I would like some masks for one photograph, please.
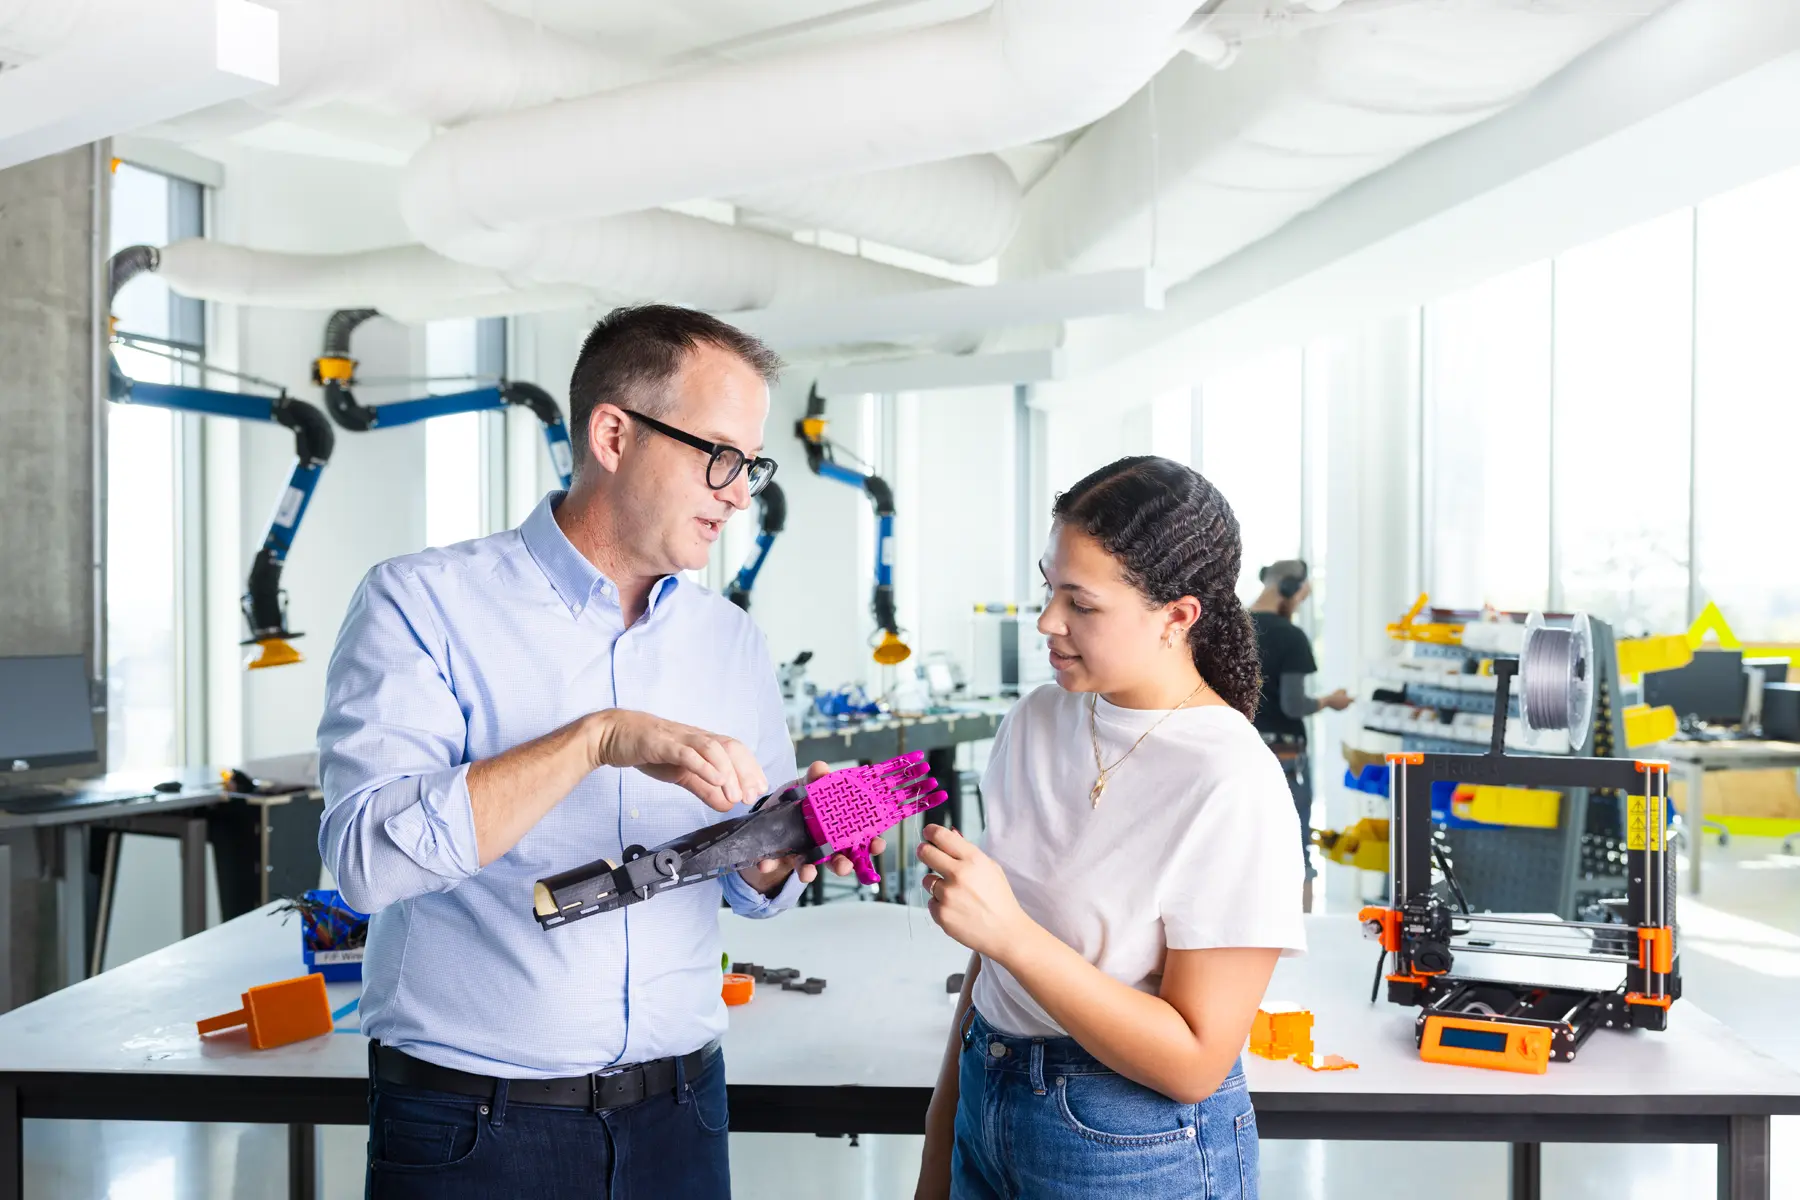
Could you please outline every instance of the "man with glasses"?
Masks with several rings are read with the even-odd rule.
[[[319,846],[347,902],[372,916],[363,971],[362,1030],[372,1038],[368,1186],[371,1197],[620,1196],[720,1197],[729,1195],[718,907],[761,918],[790,907],[815,869],[782,860],[545,932],[531,914],[535,880],[632,846],[654,846],[748,804],[797,773],[770,651],[746,613],[679,574],[704,567],[724,525],[775,473],[760,451],[776,357],[756,339],[697,311],[648,305],[613,311],[586,338],[569,385],[575,483],[546,497],[517,530],[387,561],[370,571],[352,601],[330,663],[319,741],[326,803]]]

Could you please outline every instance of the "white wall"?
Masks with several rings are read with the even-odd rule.
[[[873,515],[868,498],[845,485],[812,475],[806,468],[802,444],[792,431],[805,409],[810,376],[794,369],[772,391],[764,453],[779,462],[777,477],[787,500],[787,521],[756,583],[750,613],[765,633],[776,662],[789,661],[803,649],[814,652],[808,676],[823,689],[858,681],[874,689],[881,684],[867,642],[874,625],[869,609],[872,584],[871,568],[865,566],[865,544],[872,539]],[[828,405],[829,437],[855,450],[864,441],[863,404],[839,398]],[[755,506],[731,520],[729,544],[720,545],[720,574],[727,577],[736,571],[754,535]]]
[[[419,549],[424,545],[424,426],[366,433],[336,432],[336,445],[286,562],[282,582],[289,595],[289,627],[306,634],[297,644],[306,661],[247,674],[242,668],[244,623],[238,604],[249,567],[293,463],[293,436],[281,426],[213,421],[207,433],[209,749],[212,761],[227,762],[310,749],[322,708],[325,666],[345,609],[361,576],[379,560]],[[392,201],[396,172],[391,168],[240,149],[225,156],[225,184],[214,193],[210,233],[221,240],[265,249],[324,252],[361,249],[409,240]],[[320,351],[327,312],[214,306],[211,313],[214,360],[223,366],[282,382],[291,394],[323,408],[320,390],[310,383],[310,364]],[[358,329],[353,346],[360,373],[373,377],[423,373],[423,332],[379,319]],[[422,389],[364,387],[357,398],[372,404],[420,393]]]
[[[916,656],[943,650],[967,667],[973,605],[980,603],[1030,602],[1036,595],[1016,596],[1016,441],[1013,391],[1009,386],[902,394],[895,398],[898,436],[895,479],[899,557],[895,576],[900,622]]]

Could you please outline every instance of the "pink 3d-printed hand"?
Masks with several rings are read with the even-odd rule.
[[[825,853],[817,861],[823,862],[834,853],[846,853],[853,862],[859,882],[866,885],[880,881],[871,857],[870,842],[911,815],[941,804],[947,796],[929,774],[924,752],[915,752],[877,764],[837,771],[805,785],[803,812],[810,835]]]

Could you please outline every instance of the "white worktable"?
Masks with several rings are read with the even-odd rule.
[[[1800,1074],[1759,1053],[1689,1003],[1676,1004],[1667,1033],[1597,1031],[1573,1062],[1536,1077],[1422,1063],[1412,1043],[1416,1010],[1368,1001],[1376,953],[1349,918],[1313,917],[1308,922],[1311,954],[1281,962],[1268,996],[1312,1009],[1317,1048],[1361,1063],[1359,1070],[1323,1073],[1246,1056],[1246,1067],[1264,1136],[1509,1141],[1662,1141],[1719,1143],[1736,1171],[1730,1196],[1767,1196],[1768,1115],[1800,1112]],[[270,1051],[251,1051],[241,1031],[199,1039],[193,1021],[236,1008],[243,989],[300,973],[298,920],[260,910],[0,1017],[0,1200],[18,1187],[18,1119],[29,1116],[281,1122],[309,1132],[315,1123],[360,1123],[365,1117],[367,1042],[352,1031]],[[744,1132],[917,1132],[954,1012],[944,981],[968,959],[919,909],[842,901],[759,922],[721,916],[730,957],[829,980],[818,997],[761,985],[752,1004],[733,1010],[725,1044],[733,1127]],[[356,984],[330,986],[334,1009],[356,997]]]

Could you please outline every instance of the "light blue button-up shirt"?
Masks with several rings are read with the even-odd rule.
[[[632,770],[604,768],[591,773],[502,858],[479,867],[467,768],[598,709],[636,709],[735,738],[752,750],[773,787],[798,774],[765,638],[745,614],[714,592],[671,575],[653,586],[645,615],[625,629],[616,588],[568,541],[552,515],[563,493],[551,493],[517,530],[390,560],[370,571],[352,601],[330,662],[319,746],[325,805],[319,848],[348,904],[371,914],[360,1019],[364,1032],[423,1060],[501,1078],[567,1076],[694,1051],[725,1030],[717,917],[721,896],[742,916],[764,917],[792,905],[801,887],[794,876],[777,896],[766,899],[734,874],[547,931],[533,917],[534,881],[637,845],[650,847],[724,817],[681,789]]]

